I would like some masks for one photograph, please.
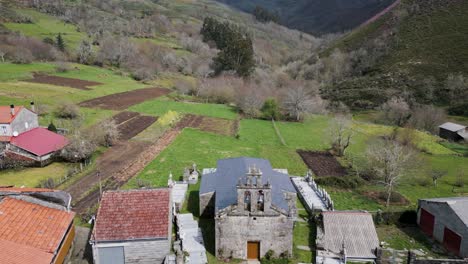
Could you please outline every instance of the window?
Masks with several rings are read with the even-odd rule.
[[[250,211],[251,209],[251,193],[248,191],[246,191],[244,195],[244,210]]]
[[[258,194],[257,210],[263,212],[264,210],[264,194],[262,190],[260,190]]]
[[[5,126],[1,126],[1,131],[3,135],[7,135],[7,127]]]
[[[25,128],[28,129],[29,127],[29,126],[28,122],[25,122]]]

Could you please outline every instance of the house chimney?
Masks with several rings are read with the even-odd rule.
[[[31,109],[34,113],[35,111],[35,105],[34,101],[31,101],[30,103]]]
[[[15,114],[15,107],[12,103],[10,106],[10,112],[13,117]]]

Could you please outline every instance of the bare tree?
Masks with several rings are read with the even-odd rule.
[[[370,145],[367,150],[367,158],[371,170],[374,171],[384,185],[387,193],[386,206],[388,207],[390,203],[392,193],[398,184],[405,170],[409,165],[414,155],[410,148],[405,147],[396,141],[390,140],[380,140]]]
[[[98,125],[97,129],[93,130],[93,134],[92,138],[94,139],[94,142],[100,145],[107,147],[109,147],[115,144],[118,140],[120,136],[120,132],[118,128],[118,126],[115,121],[111,119],[108,119],[103,121]]]
[[[380,120],[386,124],[390,125],[403,126],[406,122],[410,116],[410,108],[407,102],[403,98],[399,97],[393,97],[381,106],[381,111]]]
[[[60,156],[67,161],[72,162],[80,162],[89,159],[92,155],[96,148],[96,145],[89,138],[89,136],[84,135],[80,132],[76,132],[72,137],[68,145],[61,151]]]
[[[0,51],[0,57],[2,62],[5,62],[4,55],[5,57],[5,52],[1,50]]]
[[[283,101],[283,107],[286,111],[289,116],[294,118],[296,121],[300,121],[304,119],[304,116],[312,111],[314,102],[310,90],[306,89],[303,83],[297,83],[293,83],[294,87],[290,87],[287,91],[286,95]]]
[[[448,171],[442,170],[433,170],[430,172],[433,183],[436,188],[437,184],[437,180],[441,178],[448,173],[446,172]]]
[[[83,64],[89,64],[93,54],[92,51],[92,47],[90,43],[88,41],[84,40],[80,43],[80,44],[77,49],[78,59],[79,62]]]
[[[352,137],[353,137],[353,133],[351,129],[352,122],[349,116],[342,115],[338,115],[330,121],[329,128],[327,132],[331,137],[331,144],[333,152],[338,156],[343,156],[346,150],[350,145]]]
[[[438,126],[443,123],[446,119],[446,115],[444,110],[436,107],[432,105],[419,105],[414,108],[412,112],[411,117],[409,121],[410,126],[414,128],[436,134],[438,130]]]

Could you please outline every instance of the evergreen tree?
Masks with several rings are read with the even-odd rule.
[[[48,130],[56,133],[57,131],[57,129],[55,125],[51,122],[48,126],[47,130],[48,128]]]
[[[61,33],[59,33],[56,38],[56,45],[59,50],[63,52],[64,50],[65,52],[65,45],[66,47],[64,39],[62,37]]]
[[[268,119],[273,119],[278,120],[280,116],[279,106],[278,105],[277,101],[273,98],[268,98],[264,103],[261,109],[262,115],[263,113],[263,118]]]

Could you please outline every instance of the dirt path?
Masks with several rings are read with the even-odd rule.
[[[96,170],[85,176],[66,190],[71,193],[74,200],[74,211],[80,214],[86,213],[88,209],[93,207],[98,201],[99,197],[99,189],[95,187],[99,184],[99,179],[95,171],[100,170],[101,182],[103,185],[103,190],[112,190],[117,189],[125,184],[129,180],[140,172],[168,146],[171,144],[180,133],[182,129],[178,127],[169,130],[159,139],[155,143],[127,141],[113,147],[106,152],[103,156],[98,159]]]

